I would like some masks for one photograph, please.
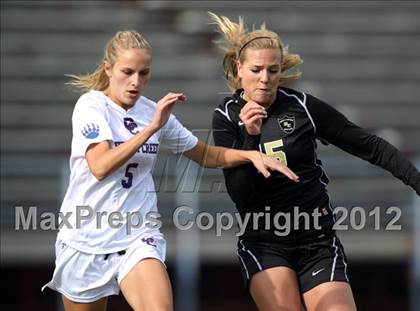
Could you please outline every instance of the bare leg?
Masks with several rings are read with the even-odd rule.
[[[102,298],[94,302],[90,303],[77,303],[70,300],[63,295],[62,296],[63,303],[66,311],[105,311],[107,306],[107,297]]]
[[[348,283],[342,282],[328,282],[319,285],[308,291],[309,292],[304,293],[303,297],[307,310],[308,311],[355,311],[356,307],[351,289]]]
[[[293,270],[286,267],[275,267],[257,273],[252,277],[250,285],[250,291],[253,298],[258,307],[259,310],[264,311],[300,311],[301,303],[297,279],[295,272]]]
[[[140,260],[121,282],[120,285],[121,290],[127,301],[135,311],[173,311],[172,291],[169,277],[165,267],[159,260],[152,258]]]

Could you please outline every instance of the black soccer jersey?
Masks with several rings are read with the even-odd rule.
[[[365,131],[351,122],[343,115],[332,107],[311,95],[283,87],[278,89],[277,99],[267,110],[268,117],[264,119],[260,135],[252,136],[247,134],[245,127],[239,117],[240,110],[246,103],[240,96],[243,90],[239,90],[229,97],[215,110],[213,118],[213,134],[216,145],[231,148],[249,150],[258,150],[270,156],[278,158],[299,176],[300,180],[297,184],[280,173],[273,172],[270,178],[266,179],[250,164],[224,170],[227,189],[239,212],[243,214],[247,212],[264,212],[265,207],[269,205],[272,215],[278,211],[289,212],[296,206],[302,211],[310,213],[317,208],[322,209],[327,216],[323,221],[322,226],[332,227],[333,217],[330,209],[326,212],[325,207],[329,208],[329,201],[327,190],[328,178],[316,153],[317,145],[316,139],[327,144],[331,143],[345,151],[384,168],[420,193],[420,173],[396,148],[382,139]]]

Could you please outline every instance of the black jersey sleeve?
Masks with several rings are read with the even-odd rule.
[[[252,136],[242,132],[240,130],[233,122],[217,111],[215,111],[213,117],[212,125],[213,129],[213,136],[216,147],[217,146],[242,150],[258,150],[259,136]],[[246,164],[235,167],[224,169],[223,170],[226,186],[231,199],[237,204],[239,210],[255,191],[255,177],[258,173],[254,166],[251,164]]]
[[[383,139],[366,131],[348,120],[345,116],[329,105],[312,96],[308,95],[307,101],[306,105],[315,125],[316,136],[320,139],[332,144],[349,153],[372,163],[383,168],[412,188],[420,195],[420,174],[417,168],[408,160],[404,156],[398,149]]]

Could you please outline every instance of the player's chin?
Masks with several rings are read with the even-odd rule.
[[[268,94],[264,94],[266,95],[258,95],[254,96],[253,101],[254,101],[260,105],[265,106],[266,106],[272,103],[272,96]]]
[[[124,99],[124,104],[127,106],[134,106],[140,96],[140,95],[136,96],[125,96]]]

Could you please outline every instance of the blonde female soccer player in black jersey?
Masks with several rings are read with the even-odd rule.
[[[245,219],[247,213],[270,213],[269,230],[263,216],[258,223],[248,222],[248,228],[238,242],[238,254],[245,283],[260,310],[300,310],[302,297],[308,311],[329,310],[349,311],[356,309],[348,278],[346,257],[342,246],[333,229],[334,219],[327,190],[328,178],[316,153],[316,139],[336,146],[347,152],[386,169],[420,194],[420,175],[417,169],[394,147],[382,139],[363,130],[329,105],[309,94],[285,87],[290,80],[298,78],[298,74],[288,72],[301,62],[300,56],[289,53],[277,34],[267,29],[264,25],[259,29],[247,31],[241,18],[237,24],[226,18],[210,14],[225,40],[223,66],[229,85],[234,92],[215,109],[213,120],[213,131],[216,145],[246,150],[259,150],[287,164],[300,178],[299,184],[292,182],[279,173],[268,179],[261,178],[252,166],[246,165],[224,169],[227,189],[238,210]],[[278,215],[290,215],[289,224],[278,222]],[[294,217],[296,210],[307,216]],[[288,230],[278,231],[280,227]]]

